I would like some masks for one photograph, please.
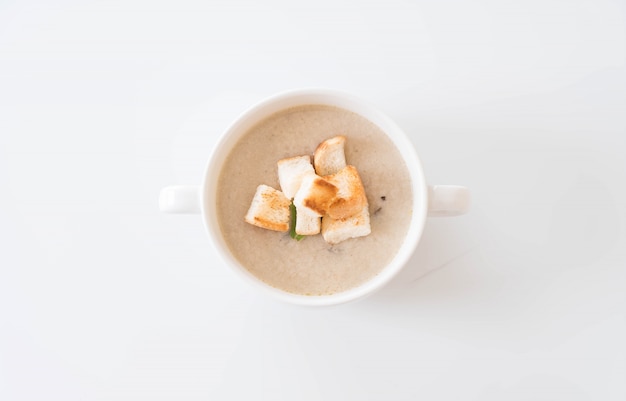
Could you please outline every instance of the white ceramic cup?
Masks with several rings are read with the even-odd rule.
[[[281,93],[261,101],[240,115],[223,134],[210,154],[201,186],[168,186],[161,190],[159,201],[161,211],[168,213],[200,213],[212,244],[226,265],[259,290],[280,300],[295,304],[318,306],[338,304],[360,299],[375,292],[391,280],[403,267],[413,253],[420,239],[427,216],[453,216],[465,213],[469,206],[469,192],[466,187],[453,185],[428,185],[424,176],[421,164],[414,147],[407,136],[397,124],[371,104],[351,95],[330,90],[314,89],[305,89]],[[233,147],[242,136],[257,123],[276,112],[295,106],[321,104],[343,108],[361,115],[381,128],[393,142],[402,156],[410,173],[413,195],[413,211],[409,229],[403,242],[394,258],[385,266],[379,274],[356,288],[330,295],[312,296],[292,294],[270,286],[252,275],[231,253],[221,233],[216,210],[218,183],[221,168]]]

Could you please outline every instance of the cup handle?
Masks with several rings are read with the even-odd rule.
[[[177,186],[169,186],[165,187],[160,191],[159,200],[159,205],[160,211],[165,213],[188,214],[196,214],[200,213],[200,205],[201,203],[199,186],[183,185],[179,185]]]
[[[466,213],[469,208],[469,191],[466,187],[454,185],[433,185],[428,187],[429,198],[428,213],[428,217],[440,217],[457,216]],[[188,214],[196,214],[200,213],[200,207],[199,186],[179,185],[177,186],[169,186],[162,189],[159,196],[159,207],[161,211],[165,213]]]
[[[470,196],[468,188],[463,186],[451,185],[432,185],[428,187],[428,199],[429,203],[428,208],[428,217],[442,217],[457,216],[465,213],[469,210]]]

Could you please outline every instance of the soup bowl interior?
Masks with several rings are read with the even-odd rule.
[[[344,303],[360,299],[377,291],[392,279],[404,266],[413,253],[422,233],[428,207],[427,186],[421,165],[412,143],[400,127],[386,115],[370,104],[351,95],[329,90],[308,89],[282,93],[269,98],[257,104],[241,114],[229,128],[224,132],[213,150],[206,167],[201,192],[201,207],[204,224],[213,245],[223,262],[244,280],[261,291],[275,298],[292,304],[318,306],[332,305]],[[395,145],[403,158],[410,175],[413,198],[411,220],[408,231],[397,252],[390,262],[375,276],[357,287],[344,291],[328,295],[309,296],[290,293],[264,283],[247,270],[231,252],[221,233],[217,210],[218,184],[221,168],[234,146],[256,124],[273,114],[289,107],[319,104],[337,107],[357,113],[382,129]]]

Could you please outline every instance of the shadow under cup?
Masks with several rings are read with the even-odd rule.
[[[259,290],[279,300],[294,304],[316,306],[333,305],[360,299],[375,292],[386,284],[401,270],[415,250],[421,236],[428,210],[428,191],[421,164],[413,146],[406,134],[387,116],[371,105],[351,95],[329,90],[299,90],[278,94],[263,101],[241,114],[224,133],[212,151],[205,171],[201,191],[201,211],[204,223],[212,243],[226,264],[246,281]],[[408,170],[413,196],[411,219],[406,236],[392,260],[376,275],[359,286],[329,295],[300,295],[284,291],[266,284],[246,269],[232,253],[221,231],[217,212],[219,179],[222,168],[231,151],[242,137],[257,124],[273,114],[289,108],[308,105],[324,105],[337,107],[356,113],[378,126],[393,143],[402,157]]]

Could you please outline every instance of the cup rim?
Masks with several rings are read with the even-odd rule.
[[[316,88],[304,88],[284,91],[260,100],[241,113],[221,135],[212,150],[205,168],[201,188],[201,213],[204,226],[211,240],[211,244],[220,256],[222,261],[244,281],[271,297],[291,304],[313,306],[327,306],[341,304],[364,298],[380,290],[400,272],[414,252],[424,228],[428,208],[427,185],[421,163],[414,146],[404,131],[389,117],[378,108],[364,99],[348,93],[332,89]],[[350,110],[378,125],[399,150],[410,174],[413,197],[411,223],[403,241],[394,257],[379,273],[362,284],[349,290],[327,295],[304,295],[291,293],[267,284],[250,273],[232,254],[221,234],[218,220],[215,212],[211,213],[206,205],[215,204],[217,185],[222,163],[236,142],[251,126],[277,111],[287,108],[308,104],[326,104]],[[309,99],[314,101],[303,101]]]

